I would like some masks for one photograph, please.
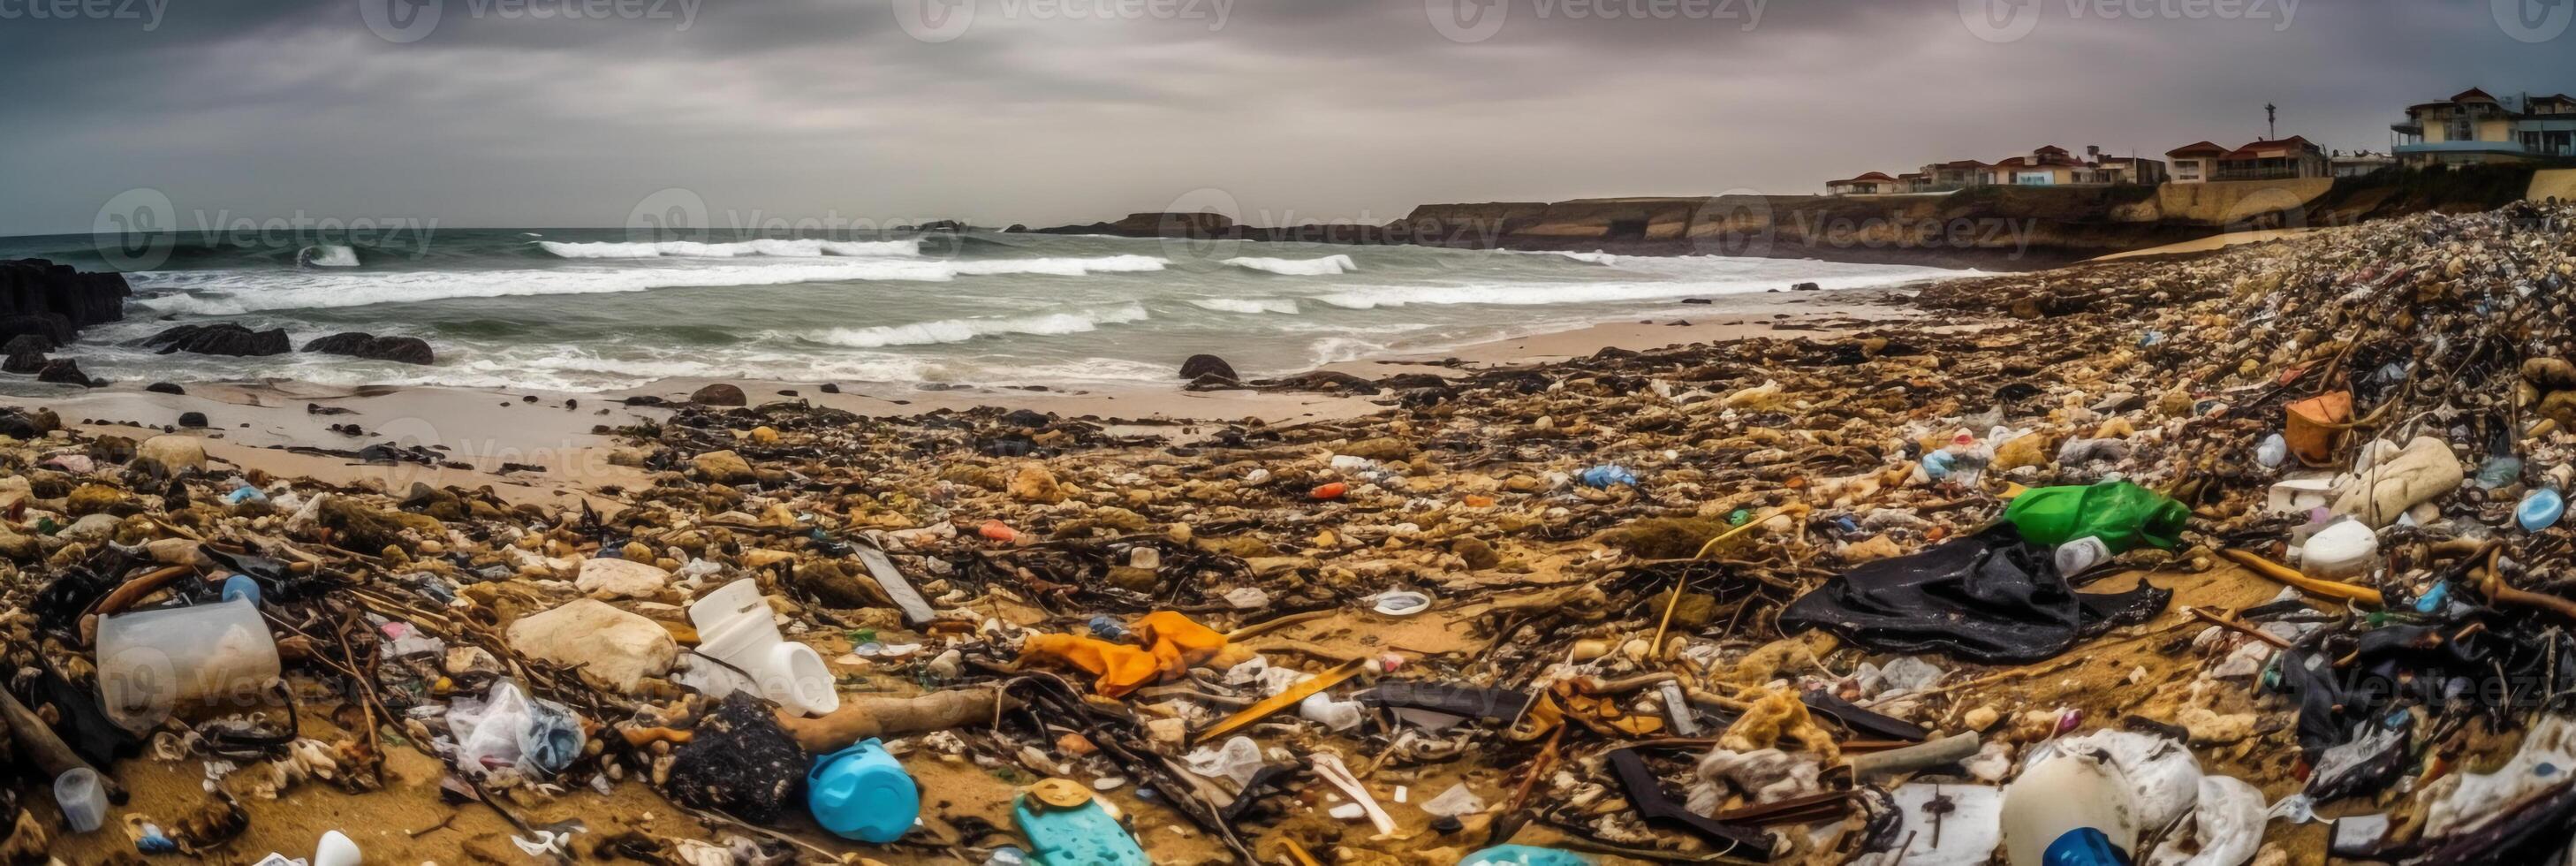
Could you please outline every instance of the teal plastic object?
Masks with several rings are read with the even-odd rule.
[[[2114,555],[2146,545],[2169,549],[2178,546],[2190,510],[2175,500],[2124,480],[2088,485],[2028,489],[2009,504],[2004,514],[2027,542],[2053,547],[2086,536],[2098,537]]]
[[[1018,828],[1031,844],[1031,860],[1039,866],[1151,866],[1151,861],[1130,835],[1095,801],[1088,801],[1077,807],[1033,810],[1031,798],[1024,793],[1014,802],[1013,815]]]
[[[1501,845],[1483,849],[1467,855],[1460,862],[1459,866],[1591,866],[1592,861],[1579,855],[1561,850],[1525,845]]]
[[[894,757],[887,753],[878,739],[870,738],[817,760],[808,773],[808,806],[817,823],[839,837],[873,843],[885,843],[897,840],[914,825],[919,811],[918,786]]]

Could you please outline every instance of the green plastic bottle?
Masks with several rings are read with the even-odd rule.
[[[2052,547],[2087,536],[2098,537],[2114,555],[2145,545],[2171,549],[2177,546],[2190,511],[2179,502],[2130,482],[2112,481],[2086,486],[2063,486],[2029,489],[2009,503],[2003,518],[2014,525],[2026,541]]]

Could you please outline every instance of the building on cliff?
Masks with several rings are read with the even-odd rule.
[[[2400,162],[2409,166],[2444,164],[2515,163],[2557,158],[2576,158],[2576,99],[2564,94],[2533,96],[2526,94],[2499,98],[2475,87],[2446,99],[2409,106],[2406,120],[2390,127],[2400,138],[2392,150]]]
[[[2052,186],[2158,184],[2165,181],[2166,165],[2163,161],[2139,157],[2104,156],[2099,146],[2087,146],[2085,155],[2079,159],[2065,149],[2051,145],[2038,148],[2028,154],[2011,157],[1995,163],[1991,169],[1992,183],[2031,186]]]
[[[1849,179],[1830,181],[1826,184],[1827,194],[1836,196],[1853,195],[1870,195],[1908,192],[1912,190],[1901,187],[1899,180],[1882,172],[1871,171]]]
[[[2168,151],[2165,155],[2173,161],[2172,182],[2186,184],[2214,181],[2269,180],[2331,177],[2333,173],[2333,164],[2324,150],[2300,135],[2285,139],[2256,141],[2230,151],[2206,140]]]

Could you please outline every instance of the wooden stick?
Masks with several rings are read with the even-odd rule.
[[[2293,647],[2289,641],[2240,622],[2230,617],[2210,612],[2201,607],[2186,607],[2186,612],[2200,619],[2247,635],[2282,649],[2288,649]]]
[[[2315,595],[2366,603],[2373,606],[2385,606],[2382,596],[2376,589],[2351,584],[2313,578],[2249,552],[2232,549],[2222,549],[2220,554],[2259,575]]]
[[[0,723],[8,727],[21,754],[50,779],[74,769],[95,769],[66,743],[35,713],[7,692],[0,690]],[[123,802],[123,789],[112,775],[101,772],[97,776],[112,800]]]

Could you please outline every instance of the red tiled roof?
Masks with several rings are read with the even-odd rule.
[[[1851,184],[1873,182],[1892,182],[1897,179],[1880,172],[1873,171],[1850,179],[1834,181],[1830,181],[1828,185],[1843,184]]]
[[[1943,169],[1986,168],[1992,167],[1991,164],[1972,159],[1958,160],[1936,164],[1934,168]]]
[[[2215,155],[2225,155],[2229,150],[2208,141],[2202,141],[2167,151],[2166,155],[2172,157]]]
[[[2495,103],[2495,98],[2478,88],[2472,88],[2450,97],[2449,102],[2463,102],[2475,100],[2482,100]]]

